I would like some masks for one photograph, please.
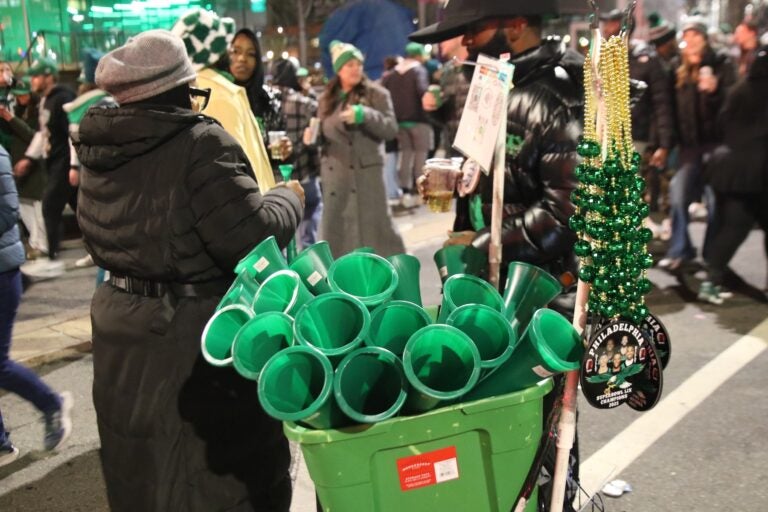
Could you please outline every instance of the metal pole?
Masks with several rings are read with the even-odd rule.
[[[28,49],[31,47],[31,32],[27,8],[26,0],[21,0],[21,4],[23,17],[23,21],[25,32],[25,38]],[[26,57],[29,64],[31,64],[30,55],[29,57],[29,50]]]
[[[306,28],[306,15],[305,11],[304,0],[297,0],[299,41],[299,60],[302,66],[306,66],[307,51]]]

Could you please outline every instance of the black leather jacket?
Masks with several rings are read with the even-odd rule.
[[[575,211],[569,195],[578,186],[573,171],[578,161],[576,146],[582,133],[583,95],[583,58],[577,53],[564,49],[558,40],[552,39],[510,59],[515,66],[513,78],[514,88],[510,93],[507,127],[507,146],[504,200],[505,206],[502,230],[503,258],[502,271],[512,261],[522,261],[545,267],[556,275],[563,270],[576,271],[577,266],[573,251],[576,235],[568,226],[568,219]],[[478,188],[484,202],[483,211],[487,227],[477,233],[472,245],[487,251],[490,241],[490,220],[492,196],[492,179],[484,176]]]

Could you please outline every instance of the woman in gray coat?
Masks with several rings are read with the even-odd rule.
[[[397,136],[397,125],[389,93],[366,78],[363,72],[363,55],[357,48],[349,44],[333,41],[330,47],[334,70],[338,74],[329,83],[320,99],[319,116],[321,120],[322,152],[321,174],[324,209],[322,223],[322,235],[329,243],[334,256],[338,257],[362,246],[371,246],[378,255],[386,256],[405,252],[402,240],[393,223],[388,209],[383,174],[383,141]]]

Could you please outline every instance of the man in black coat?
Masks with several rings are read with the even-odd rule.
[[[142,33],[102,58],[96,72],[96,83],[118,101],[120,108],[91,108],[83,118],[75,145],[82,165],[78,217],[87,249],[97,265],[111,273],[110,282],[98,287],[91,304],[94,370],[93,394],[101,443],[101,458],[110,507],[113,512],[220,511],[288,511],[291,498],[290,453],[281,423],[267,416],[258,402],[256,382],[245,380],[230,368],[212,367],[202,359],[200,341],[204,326],[233,277],[234,266],[252,247],[272,234],[283,248],[292,237],[303,213],[301,185],[294,181],[261,195],[244,151],[215,120],[193,111],[190,96],[205,93],[189,86],[197,78],[181,39],[162,29]]]
[[[446,8],[444,20],[412,34],[409,38],[424,43],[433,43],[463,34],[462,44],[469,50],[469,60],[475,61],[480,53],[495,56],[510,53],[509,62],[515,66],[513,77],[514,88],[509,94],[506,143],[504,199],[502,229],[503,258],[502,273],[511,261],[522,261],[542,267],[559,279],[566,292],[549,305],[567,316],[573,313],[578,262],[573,251],[576,235],[567,224],[575,208],[569,197],[578,184],[573,172],[579,158],[576,151],[583,124],[583,57],[565,49],[558,39],[542,40],[542,15],[557,14],[557,2],[553,0],[530,2],[522,0],[452,0]],[[449,244],[470,244],[487,252],[490,244],[490,221],[492,197],[492,178],[483,176],[470,202],[473,228],[449,239]],[[573,510],[570,505],[576,491],[575,483],[578,479],[578,442],[571,451],[571,464],[564,510]],[[540,487],[539,501],[540,507],[549,507],[551,484]],[[546,452],[543,465],[549,475],[553,474],[554,452]],[[545,397],[544,416],[552,409],[555,392]],[[470,77],[473,69],[464,68]]]

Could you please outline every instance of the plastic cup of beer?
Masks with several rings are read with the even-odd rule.
[[[448,159],[431,159],[424,165],[423,188],[427,206],[432,212],[441,213],[449,212],[451,209],[451,202],[460,172],[458,168]]]
[[[269,131],[268,134],[269,145],[271,157],[274,160],[283,160],[283,151],[284,147],[283,140],[286,136],[286,131]]]
[[[436,107],[439,108],[442,102],[442,96],[441,87],[435,84],[429,86],[427,90],[433,96],[435,103]]]

